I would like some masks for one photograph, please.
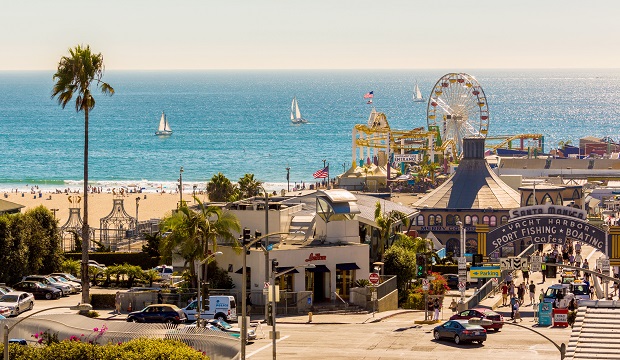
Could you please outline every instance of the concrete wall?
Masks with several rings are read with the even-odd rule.
[[[370,302],[370,295],[369,288],[364,287],[362,288],[351,288],[350,293],[349,302],[354,305],[358,306],[364,309],[368,310],[372,310],[372,305]],[[368,307],[370,304],[370,309]]]
[[[377,311],[380,312],[392,310],[397,310],[398,308],[398,290],[394,290],[389,294],[381,299],[378,300]]]

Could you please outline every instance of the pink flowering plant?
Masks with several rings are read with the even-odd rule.
[[[85,342],[90,344],[94,344],[106,333],[109,328],[105,324],[100,327],[94,327],[92,333],[87,336],[84,334],[78,335],[73,335],[67,340],[70,341],[81,342]],[[48,330],[37,333],[31,335],[31,337],[35,338],[38,344],[47,345],[59,342],[58,333],[51,333],[49,329]]]
[[[52,333],[49,328],[48,330],[39,332],[31,335],[31,337],[35,338],[38,344],[47,345],[49,345],[53,343],[58,343],[59,341],[58,337],[58,333]]]

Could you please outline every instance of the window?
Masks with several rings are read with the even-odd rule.
[[[543,198],[541,204],[546,204],[548,203],[553,204],[553,201],[550,195],[547,192]],[[561,203],[559,204],[555,204],[558,205],[562,205]]]
[[[424,226],[424,217],[423,215],[419,215],[417,218],[417,226]]]
[[[435,221],[436,225],[441,226],[442,224],[442,216],[440,215],[436,215],[435,217]]]
[[[556,200],[556,204],[561,205],[563,204],[563,200],[561,194],[558,193]],[[580,199],[580,197],[573,197],[573,200]]]
[[[478,253],[478,247],[477,240],[472,238],[466,240],[466,253],[474,254]]]
[[[503,225],[507,223],[508,223],[508,216],[502,216],[501,219],[501,224]]]
[[[456,257],[460,256],[460,240],[455,238],[450,238],[446,243],[446,252],[447,254],[452,253],[452,257]]]
[[[573,200],[578,199],[582,198],[581,197],[578,190],[574,190],[573,193],[572,198],[573,196]],[[559,195],[558,193],[558,197],[561,197],[560,193]]]
[[[488,225],[489,225],[489,221],[490,222],[489,216],[485,215],[484,217],[483,215],[483,224]]]
[[[473,215],[472,218],[472,224],[474,225],[478,224],[478,217],[477,215]]]
[[[494,226],[493,227],[497,226],[497,220],[496,215],[495,217],[494,215],[490,217],[490,226]]]
[[[428,222],[429,226],[434,226],[435,224],[435,216],[433,215],[429,215]]]
[[[472,219],[470,215],[466,215],[465,218],[465,225],[471,225],[472,223]]]
[[[526,206],[530,206],[534,205],[534,198],[532,194],[530,194],[527,199],[526,202]]]
[[[294,288],[294,274],[292,273],[288,273],[277,278],[276,280],[276,284],[279,285],[281,291],[283,291],[292,292]]]
[[[456,225],[460,220],[461,222],[460,217],[459,215],[454,215],[454,225]]]
[[[450,214],[446,216],[446,225],[455,225],[455,220],[453,215]]]

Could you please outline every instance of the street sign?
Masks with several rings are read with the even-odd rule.
[[[427,276],[427,280],[431,281],[435,280],[435,276]]]
[[[461,277],[466,277],[467,275],[467,270],[463,269],[459,269],[458,272],[458,276]]]
[[[542,256],[531,255],[531,271],[542,271]]]
[[[264,288],[269,288],[270,284],[269,282],[264,282]]]
[[[458,286],[458,290],[462,292],[465,291],[466,287],[466,283],[461,281],[459,281]]]
[[[466,258],[464,257],[459,257],[457,258],[458,262],[458,269],[466,269]]]
[[[608,259],[602,259],[601,264],[602,273],[608,275],[609,275],[610,271],[610,260]]]
[[[369,274],[369,281],[373,284],[378,284],[380,279],[380,277],[378,273],[373,273]]]
[[[426,279],[422,279],[422,285],[423,291],[428,291],[429,289],[429,281]]]
[[[473,278],[496,278],[501,276],[501,271],[500,267],[494,266],[492,267],[474,267],[470,268],[470,277]]]
[[[493,279],[492,277],[492,281],[495,287],[498,283],[498,278],[494,277]]]
[[[269,288],[264,288],[263,291],[263,295],[268,295],[269,293]]]
[[[501,270],[516,270],[527,269],[527,259],[518,257],[509,257],[505,258],[500,258],[500,266]]]

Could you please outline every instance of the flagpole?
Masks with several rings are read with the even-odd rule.
[[[327,163],[327,190],[331,189],[330,188],[330,182],[329,167],[329,163]]]

